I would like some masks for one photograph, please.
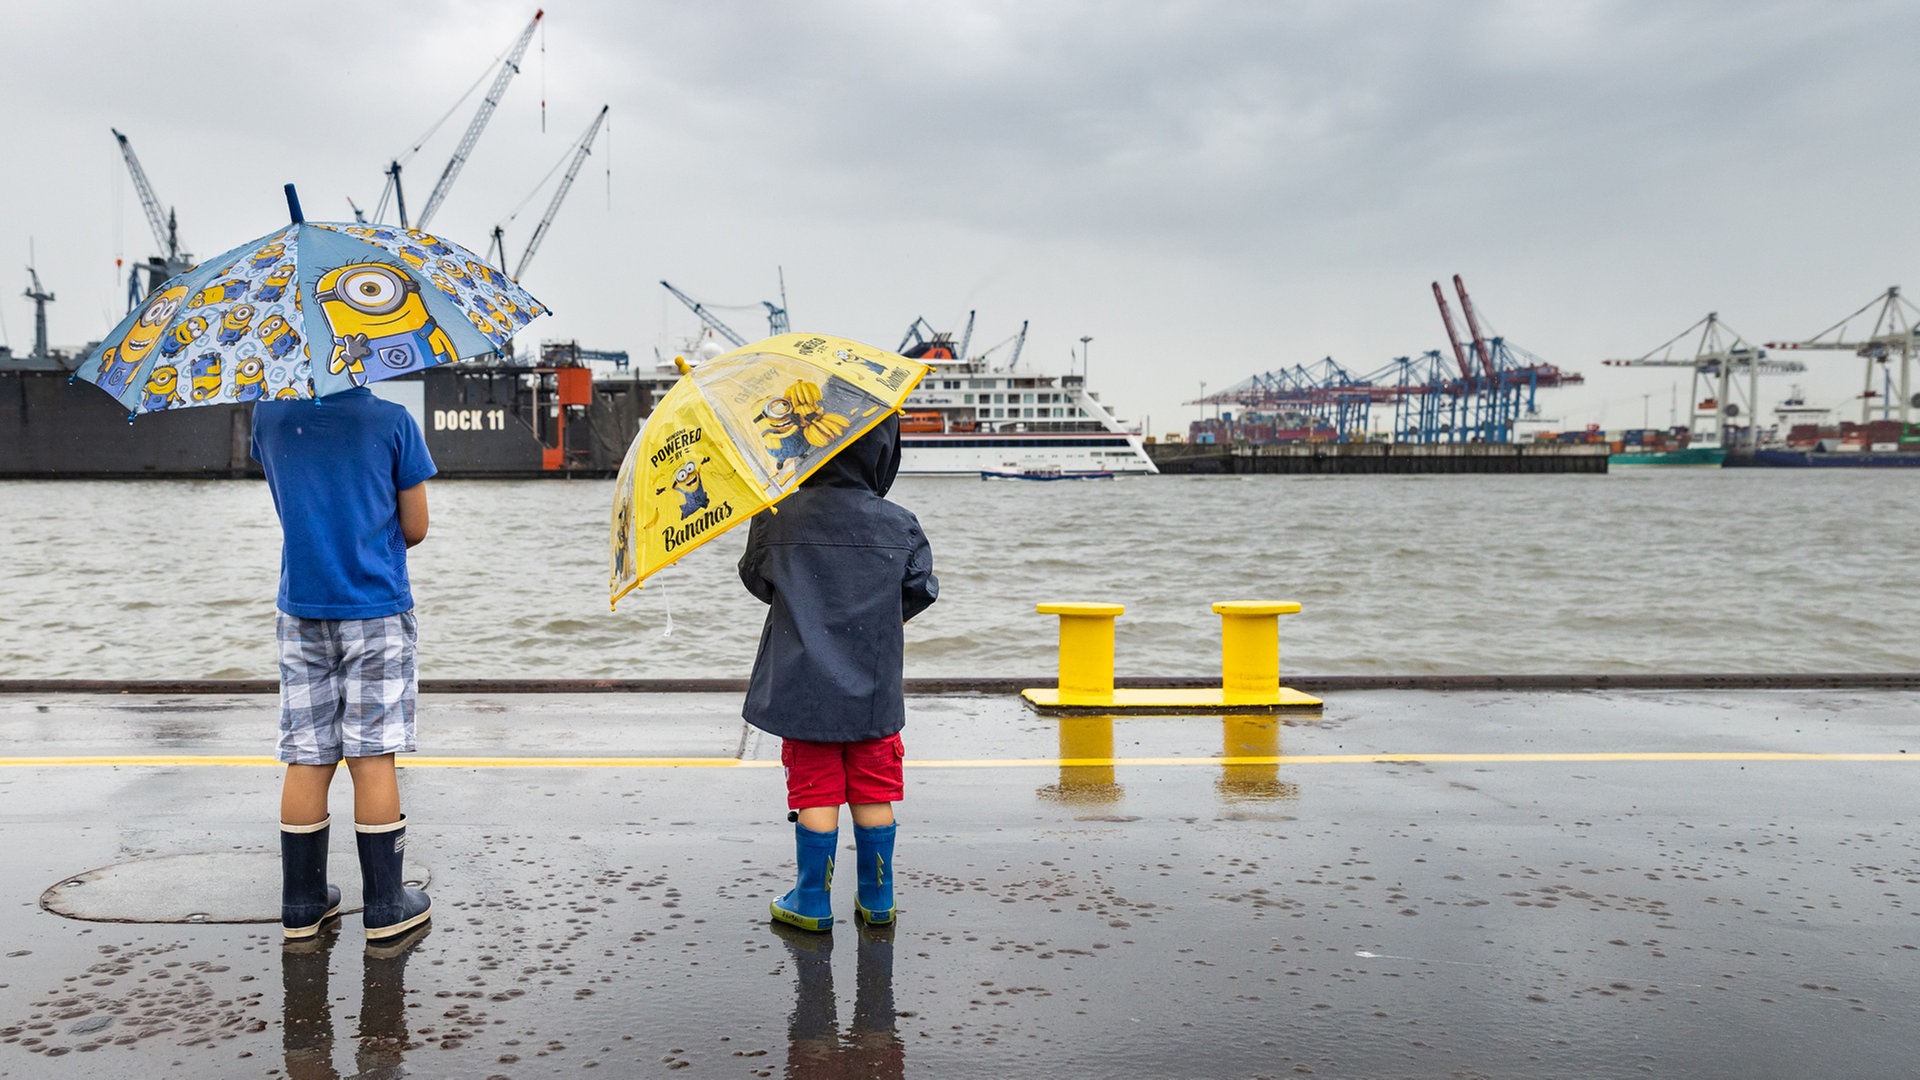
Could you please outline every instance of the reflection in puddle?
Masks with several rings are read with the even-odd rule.
[[[1078,805],[1112,804],[1123,800],[1126,788],[1117,781],[1114,760],[1114,717],[1110,716],[1057,717],[1059,772],[1057,783],[1040,787],[1035,794],[1044,801]],[[1221,799],[1229,803],[1298,799],[1298,785],[1280,780],[1278,760],[1247,762],[1248,758],[1277,759],[1280,755],[1280,718],[1272,715],[1231,715],[1222,717],[1221,771],[1214,786]]]
[[[332,1064],[334,1037],[328,988],[328,975],[332,946],[340,934],[337,920],[325,926],[317,937],[284,944],[282,951],[283,981],[283,1045],[285,1069],[290,1080],[338,1080],[339,1074]]]
[[[1279,780],[1279,762],[1254,764],[1224,763],[1215,787],[1223,801],[1231,802],[1289,800],[1298,798],[1299,792],[1296,784]],[[1280,754],[1280,720],[1277,716],[1255,715],[1223,716],[1222,756],[1229,759],[1254,757],[1277,758]]]
[[[310,940],[285,943],[282,948],[283,984],[283,1045],[285,1068],[289,1080],[342,1080],[334,1061],[335,1037],[329,979],[333,948],[341,933],[337,921]],[[362,1080],[394,1080],[405,1075],[404,1056],[409,1038],[405,1014],[405,967],[412,950],[431,930],[424,926],[416,932],[391,941],[368,945],[365,951],[360,1012],[354,1035],[356,1076]]]
[[[1058,784],[1041,787],[1036,794],[1044,800],[1079,805],[1116,803],[1124,797],[1124,788],[1115,781],[1113,716],[1087,716],[1083,717],[1062,717],[1057,720],[1060,765]],[[1095,763],[1089,764],[1069,764],[1076,761]]]
[[[828,1080],[897,1080],[904,1075],[904,1045],[897,1034],[892,975],[893,927],[857,927],[856,990],[852,1026],[843,1036],[839,1029],[831,963],[834,934],[810,932],[776,923],[771,928],[786,944],[796,975],[795,1005],[790,1020],[786,1077]]]

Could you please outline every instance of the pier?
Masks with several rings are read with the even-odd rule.
[[[1162,474],[1433,474],[1570,473],[1603,474],[1608,471],[1608,449],[1605,445],[1546,443],[1520,444],[1501,443],[1471,444],[1461,443],[1305,442],[1275,445],[1233,446],[1184,443],[1155,443],[1146,448]]]
[[[1288,674],[1287,683],[1327,696],[1319,715],[1040,716],[1007,688],[1034,678],[915,683],[910,698],[896,930],[855,928],[850,879],[834,889],[843,924],[820,939],[776,931],[765,911],[791,874],[777,742],[742,726],[734,684],[428,683],[422,702],[422,754],[402,756],[413,870],[429,878],[437,913],[429,936],[397,956],[366,950],[354,914],[309,952],[282,947],[277,918],[271,684],[8,684],[0,689],[0,790],[12,866],[0,893],[8,965],[0,981],[0,1075],[58,1075],[84,1063],[87,1076],[551,1075],[602,1066],[612,1075],[1009,1076],[1900,1075],[1909,1065],[1916,936],[1908,818],[1920,764],[1910,676],[1661,676],[1646,684],[1576,676],[1358,682]],[[344,782],[334,791],[336,818],[351,814]],[[116,880],[167,886],[113,893]]]

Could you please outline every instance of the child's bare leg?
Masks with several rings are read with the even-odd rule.
[[[337,765],[311,765],[289,764],[284,778],[280,819],[284,825],[314,825],[328,817],[328,795],[330,784],[337,770]]]
[[[829,832],[837,830],[839,805],[811,807],[798,810],[796,820],[798,824],[814,832]]]
[[[354,814],[356,823],[362,825],[379,825],[395,823],[401,819],[400,798],[393,754],[346,759],[354,790]]]
[[[851,819],[856,826],[866,828],[879,827],[894,824],[894,817],[891,803],[850,804]]]

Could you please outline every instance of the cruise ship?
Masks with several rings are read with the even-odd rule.
[[[962,357],[947,333],[936,333],[903,349],[901,353],[933,368],[903,405],[901,474],[978,476],[991,473],[1043,475],[1156,474],[1158,470],[1144,449],[1142,434],[1130,430],[1086,388],[1083,375],[1052,376],[1017,368],[1017,361],[998,371],[990,367],[985,357]]]

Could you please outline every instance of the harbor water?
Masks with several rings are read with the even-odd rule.
[[[1219,632],[1211,601],[1234,598],[1298,599],[1305,609],[1282,622],[1282,673],[1326,674],[1902,671],[1916,664],[1905,616],[1920,606],[1912,537],[1920,534],[1920,477],[1902,474],[1648,469],[1599,476],[1143,477],[1096,482],[1007,484],[955,478],[903,477],[892,496],[920,516],[935,550],[942,600],[908,629],[908,676],[1049,676],[1056,660],[1053,621],[1033,613],[1036,600],[1081,599],[1121,602],[1116,667],[1121,677],[1217,674]],[[222,481],[0,483],[0,678],[271,678],[279,530],[263,483]],[[424,678],[740,677],[750,668],[764,609],[740,587],[733,571],[745,528],[701,548],[608,612],[606,540],[611,481],[444,481],[431,484],[432,534],[411,556]]]

